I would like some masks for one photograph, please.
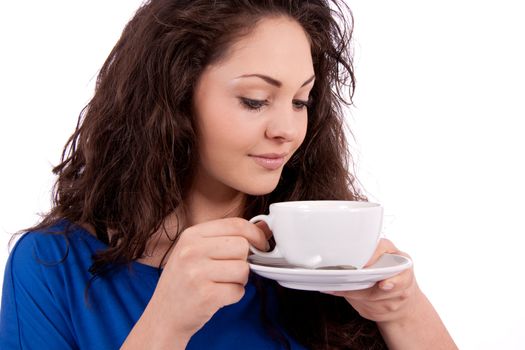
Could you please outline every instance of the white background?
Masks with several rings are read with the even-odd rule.
[[[352,148],[357,162],[358,176],[371,200],[380,201],[386,209],[385,234],[413,258],[419,284],[432,301],[461,349],[522,349],[525,343],[525,288],[522,282],[524,234],[523,219],[525,190],[524,180],[525,120],[525,24],[522,7],[517,0],[479,1],[458,0],[430,1],[350,1],[355,17],[355,48],[357,84],[355,103],[348,116],[356,141]],[[139,4],[138,0],[88,1],[1,1],[0,9],[0,273],[7,257],[8,234],[36,223],[38,213],[48,209],[52,182],[51,165],[57,164],[62,147],[75,126],[78,114],[91,96],[97,72],[125,24]]]

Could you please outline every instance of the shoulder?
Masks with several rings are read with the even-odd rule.
[[[90,277],[89,268],[91,264],[93,251],[96,247],[97,242],[102,245],[95,237],[90,238],[88,233],[77,226],[59,224],[48,228],[24,233],[15,244],[9,256],[4,274],[4,292],[9,293],[16,299],[18,304],[23,303],[27,299],[40,305],[59,304],[64,302],[70,294],[83,290]]]
[[[85,247],[78,243],[85,236],[79,231],[75,230],[64,231],[60,224],[43,230],[31,231],[24,233],[15,244],[10,254],[4,274],[4,282],[2,296],[2,306],[0,310],[0,347],[17,348],[37,348],[37,343],[48,342],[49,348],[59,349],[72,348],[75,341],[71,331],[69,307],[82,292],[89,274],[86,268],[90,262],[90,255],[84,253]]]
[[[27,262],[34,260],[41,262],[51,262],[57,258],[60,260],[65,256],[70,248],[70,242],[72,238],[76,241],[80,233],[78,228],[71,226],[67,226],[63,224],[57,224],[48,228],[25,232],[21,236],[16,242],[10,254],[12,259]]]
[[[82,268],[91,263],[91,257],[94,251],[103,249],[103,244],[80,227],[76,225],[61,222],[51,227],[23,233],[21,237],[17,240],[10,254],[8,262],[8,267],[12,270],[14,274],[20,276],[26,274],[34,276],[35,272],[40,272],[51,269],[60,270],[72,265],[82,265]]]
[[[18,262],[26,262],[48,260],[54,256],[58,256],[64,254],[67,250],[67,240],[64,235],[57,233],[48,233],[44,231],[30,231],[22,234],[21,236],[16,242],[11,252],[10,256],[11,260]]]

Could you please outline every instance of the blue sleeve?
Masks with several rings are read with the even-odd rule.
[[[53,265],[47,263],[45,259],[48,255],[45,251],[54,249],[38,242],[42,238],[40,234],[26,234],[20,238],[10,255],[5,270],[0,317],[0,349],[4,350],[19,349],[52,349],[56,350],[77,348],[67,313],[60,303],[60,290],[67,286],[53,285],[49,282],[56,284],[57,279],[48,277],[54,272]]]

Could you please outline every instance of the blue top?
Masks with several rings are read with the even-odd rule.
[[[22,236],[11,253],[6,266],[0,314],[0,350],[17,349],[118,349],[144,310],[153,293],[159,279],[159,272],[157,268],[135,262],[115,270],[109,276],[95,279],[88,290],[88,297],[86,301],[86,287],[91,278],[89,271],[92,255],[98,251],[104,250],[107,246],[85,230],[73,225],[67,236],[40,232],[30,232]],[[281,349],[282,345],[267,335],[259,316],[261,299],[254,285],[254,278],[261,278],[252,274],[245,289],[245,295],[239,302],[222,308],[190,340],[187,349]],[[276,320],[276,300],[269,293],[270,318]],[[292,349],[305,349],[296,342],[287,336]],[[55,231],[63,231],[65,223],[51,228]]]

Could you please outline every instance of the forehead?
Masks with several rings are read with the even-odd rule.
[[[214,70],[219,70],[228,75],[234,75],[249,74],[254,72],[274,76],[286,76],[290,77],[296,75],[303,80],[313,74],[313,66],[309,39],[300,24],[291,18],[283,17],[261,19],[251,32],[231,45],[228,56],[210,68]]]

